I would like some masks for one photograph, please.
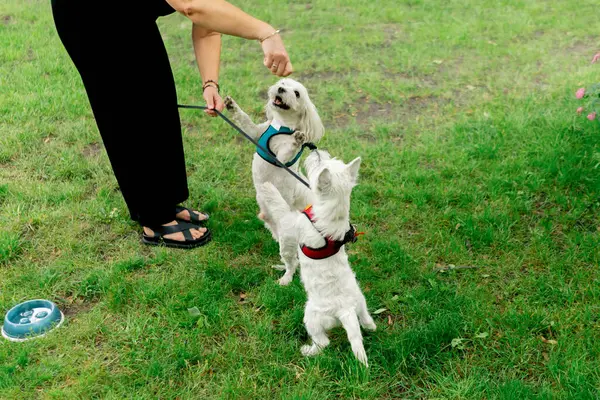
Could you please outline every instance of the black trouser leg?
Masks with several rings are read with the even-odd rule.
[[[144,17],[118,9],[113,2],[83,2],[76,0],[52,0],[53,13],[58,34],[81,76],[101,135],[116,177],[132,218],[146,226],[154,226],[173,221],[175,214],[175,206],[188,198],[188,191],[183,148],[175,85],[167,53],[153,15]]]

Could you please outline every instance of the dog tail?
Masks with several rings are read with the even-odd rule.
[[[271,182],[266,182],[262,185],[262,189],[259,193],[260,198],[261,196],[262,203],[267,209],[268,214],[270,215],[272,219],[276,221],[280,221],[284,216],[292,211],[290,207],[282,196],[278,190]]]

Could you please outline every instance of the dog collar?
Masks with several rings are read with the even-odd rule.
[[[338,253],[341,248],[347,243],[352,243],[356,242],[359,235],[364,234],[361,232],[357,232],[354,226],[350,224],[350,228],[346,233],[342,240],[334,240],[324,236],[326,243],[322,248],[314,248],[304,245],[300,246],[302,253],[309,258],[317,260],[328,258]],[[307,206],[303,212],[304,215],[314,224],[314,215],[312,206]]]
[[[270,142],[273,137],[281,134],[288,135],[292,135],[295,131],[287,127],[281,125],[280,121],[273,120],[265,132],[262,134],[258,140],[259,147],[256,150],[257,154],[266,161],[275,166],[279,167],[275,162],[276,156],[270,147]],[[286,167],[289,167],[296,163],[303,153],[305,146],[313,150],[314,144],[305,143],[301,148],[294,158],[285,164]],[[263,151],[260,147],[264,148],[267,152]]]

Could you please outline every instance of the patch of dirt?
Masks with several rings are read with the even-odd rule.
[[[14,17],[11,15],[7,15],[9,14],[0,16],[0,20],[3,25],[7,25],[11,24],[14,20]]]
[[[75,318],[78,314],[87,312],[93,308],[98,302],[93,300],[89,301],[84,300],[79,298],[68,297],[57,302],[58,307],[62,311],[66,318]]]
[[[182,127],[184,128],[186,132],[193,132],[197,130],[197,126],[194,124],[193,124],[190,122],[183,121],[182,123]]]
[[[385,38],[383,42],[380,46],[382,48],[387,48],[391,47],[394,42],[398,39],[398,35],[401,30],[400,24],[387,24],[383,26],[382,25],[381,29],[385,34]]]
[[[396,121],[427,115],[431,118],[435,117],[443,106],[450,102],[451,100],[435,96],[412,96],[399,103],[378,103],[368,99],[364,98],[348,107],[348,113],[341,114],[333,117],[335,124],[339,127],[348,126],[353,119],[358,125],[365,126],[371,125],[373,121],[395,122]]]
[[[102,149],[101,145],[97,143],[91,143],[93,144],[86,145],[83,150],[82,153],[86,158],[92,158],[98,156]]]
[[[563,50],[565,54],[569,56],[582,57],[587,57],[591,60],[593,56],[598,50],[595,44],[596,42],[595,38],[590,37],[583,40],[578,40]]]
[[[25,59],[25,61],[32,61],[36,59],[35,53],[34,52],[32,48],[28,48],[27,53]]]

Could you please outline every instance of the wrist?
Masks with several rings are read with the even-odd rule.
[[[259,27],[256,32],[253,38],[253,39],[257,40],[262,43],[262,42],[266,37],[271,35],[272,33],[276,31],[276,29],[270,25],[265,23],[265,24]]]
[[[215,80],[209,79],[205,81],[204,80],[203,87],[202,86],[203,93],[207,88],[211,87],[217,90],[217,92],[220,92],[220,87],[217,81]]]

